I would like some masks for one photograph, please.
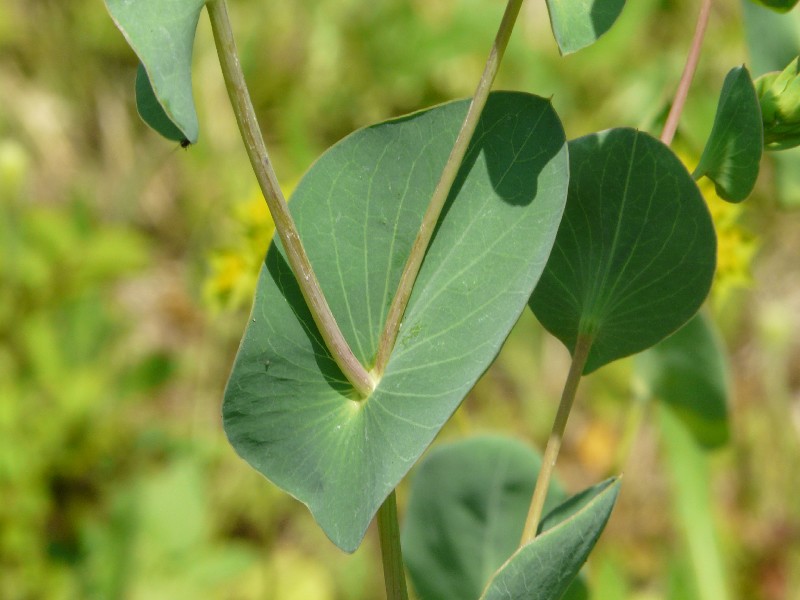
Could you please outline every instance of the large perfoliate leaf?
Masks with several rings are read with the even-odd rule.
[[[541,462],[539,455],[523,443],[508,437],[486,435],[439,446],[431,451],[412,473],[411,488],[404,523],[402,542],[404,559],[418,597],[440,600],[477,600],[492,575],[518,548]],[[544,510],[549,510],[567,498],[559,484],[551,484]],[[576,579],[571,598],[579,598],[586,585]]]
[[[586,560],[607,522],[619,491],[620,479],[610,479],[571,498],[548,514],[542,522],[541,533],[531,542],[522,547],[502,566],[489,583],[480,600],[560,600]]]
[[[797,5],[798,0],[751,0],[754,2],[776,11],[784,13],[789,11]]]
[[[236,451],[265,476],[307,505],[326,534],[343,550],[355,550],[379,506],[411,467],[496,355],[522,310],[549,256],[565,202],[568,176],[567,148],[561,125],[548,100],[521,93],[491,94],[420,271],[392,354],[378,386],[368,399],[360,401],[324,348],[279,245],[271,246],[259,279],[253,311],[226,390],[223,411],[225,430]],[[291,201],[293,215],[330,306],[355,355],[366,365],[372,365],[388,308],[429,199],[468,107],[462,100],[360,130],[328,150],[302,179]]]
[[[700,160],[693,174],[696,180],[705,175],[714,182],[717,194],[725,200],[736,202],[744,200],[751,192],[758,176],[760,160],[763,152],[764,137],[761,110],[755,88],[746,67],[738,67],[731,70],[726,77],[722,89],[712,130]]]
[[[709,318],[699,312],[682,328],[652,348],[636,357],[636,372],[644,395],[656,398],[671,406],[698,442],[708,448],[721,447],[727,440],[729,435],[727,402],[729,395],[729,377],[726,356],[718,334]]]
[[[192,143],[197,142],[199,126],[193,99],[191,77],[191,62],[194,38],[200,13],[207,0],[105,0],[108,11],[138,57],[147,75],[151,89],[167,118],[182,134],[182,138],[165,134],[165,130],[154,125],[149,117],[154,111],[152,106],[142,104],[142,100],[147,98],[141,83],[137,83],[137,104],[144,119],[160,133],[171,139],[185,139]]]
[[[594,43],[602,35],[609,30],[623,9],[625,0],[546,0],[552,29],[562,55],[575,52]]]
[[[678,329],[696,312],[709,291],[715,266],[716,238],[710,216],[697,186],[677,157],[661,142],[644,133],[629,129],[614,129],[570,141],[570,180],[567,207],[546,269],[529,303],[540,322],[573,352],[579,337],[592,341],[584,373],[588,373],[613,360],[644,350]]]

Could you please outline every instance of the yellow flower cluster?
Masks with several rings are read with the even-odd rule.
[[[214,312],[235,310],[250,304],[255,291],[258,274],[275,229],[274,224],[263,197],[260,192],[255,192],[249,199],[236,205],[233,214],[236,224],[238,242],[235,246],[214,251],[209,259],[209,273],[204,283],[203,292],[204,303]]]

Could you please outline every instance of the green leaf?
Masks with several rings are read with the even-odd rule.
[[[546,0],[552,29],[562,55],[575,52],[594,43],[605,33],[609,30],[623,9],[626,0]]]
[[[272,244],[259,279],[253,311],[226,390],[223,412],[226,432],[237,452],[268,478],[307,505],[326,534],[343,550],[355,550],[379,506],[418,458],[498,352],[545,266],[565,203],[568,174],[567,148],[560,121],[547,100],[521,93],[498,93],[491,95],[416,282],[395,347],[381,381],[370,398],[360,403],[322,344],[280,247]],[[467,109],[466,100],[444,105],[357,131],[327,151],[304,177],[292,197],[292,211],[323,290],[350,346],[364,365],[372,365],[387,311],[426,206]]]
[[[696,312],[709,291],[715,266],[716,240],[711,219],[699,190],[679,160],[664,144],[644,133],[629,129],[615,129],[570,141],[570,179],[567,206],[547,268],[529,303],[540,322],[572,351],[579,336],[593,340],[584,373],[589,373],[613,360],[648,348],[679,328]]]
[[[531,542],[519,549],[493,577],[480,600],[559,600],[578,573],[598,539],[609,517],[619,491],[619,479],[614,478],[585,490],[552,511],[543,521],[542,532]]]
[[[152,128],[164,137],[171,140],[182,142],[185,138],[183,133],[172,121],[166,113],[155,95],[143,65],[140,63],[137,71],[135,87],[137,109],[142,119]]]
[[[707,176],[714,182],[717,194],[724,199],[734,202],[743,201],[751,192],[758,176],[760,159],[763,152],[763,128],[761,110],[754,86],[746,67],[736,67],[729,72],[724,82],[711,134],[693,176],[698,179],[702,176]]]
[[[140,112],[147,123],[168,139],[185,139],[194,144],[198,138],[198,122],[193,99],[191,77],[191,64],[193,44],[200,13],[207,0],[105,0],[107,9],[144,67],[153,92],[163,110],[164,116],[183,134],[180,138],[166,134],[165,130],[152,124],[150,120],[154,111],[138,102]],[[143,98],[138,92],[145,87],[137,81],[137,99]]]
[[[720,339],[710,320],[699,312],[684,327],[649,350],[636,357],[637,373],[648,396],[657,398],[671,406],[698,442],[708,448],[718,447],[726,443],[729,437],[727,400],[729,396],[729,379],[726,355]]]
[[[482,436],[435,447],[412,473],[411,486],[402,539],[403,554],[411,578],[419,597],[441,600],[467,600],[479,598],[490,577],[514,552],[518,547],[541,462],[539,455],[526,445],[513,439],[499,436]],[[559,485],[553,483],[549,488],[546,511],[565,499],[565,493]]]
[[[789,11],[797,5],[798,0],[751,0],[757,4],[760,4],[777,12],[784,13]]]

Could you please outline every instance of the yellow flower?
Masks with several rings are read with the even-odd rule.
[[[745,204],[727,202],[716,194],[714,183],[704,176],[698,182],[698,186],[707,204],[714,223],[717,236],[717,266],[711,292],[712,302],[720,306],[734,289],[747,287],[752,283],[751,266],[758,247],[757,238],[741,225],[741,220],[747,209]],[[678,155],[691,172],[696,161],[689,160],[686,155],[678,151]]]
[[[206,305],[214,312],[229,310],[235,310],[248,305],[254,295],[259,271],[275,230],[274,223],[261,193],[257,190],[245,201],[239,203],[234,207],[233,216],[235,220],[236,240],[232,247],[215,250],[209,258],[209,272],[203,285],[203,298]]]

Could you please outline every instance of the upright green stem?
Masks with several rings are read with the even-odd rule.
[[[401,276],[399,284],[388,313],[386,323],[380,339],[373,373],[379,376],[383,373],[395,343],[403,316],[415,281],[439,217],[467,150],[492,86],[522,4],[522,0],[509,0],[481,78],[453,147],[436,186]]]
[[[703,0],[700,10],[692,43],[685,67],[673,102],[661,136],[661,141],[668,146],[672,143],[688,93],[692,80],[696,70],[709,18],[711,6],[711,0]]]
[[[289,264],[294,273],[303,296],[326,345],[340,369],[362,397],[368,396],[375,387],[374,381],[352,352],[337,323],[323,294],[304,248],[271,164],[255,114],[238,57],[229,19],[225,0],[211,0],[206,4],[226,86],[247,153],[286,253]]]
[[[396,494],[393,490],[378,511],[377,518],[387,600],[408,600],[408,594],[407,590],[400,541],[400,537],[397,513]]]
[[[587,336],[579,336],[573,354],[572,361],[550,436],[547,443],[521,540],[520,546],[532,541],[536,536],[550,482],[561,446],[565,429],[574,400],[579,382],[592,344],[592,339]]]

